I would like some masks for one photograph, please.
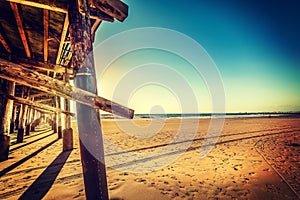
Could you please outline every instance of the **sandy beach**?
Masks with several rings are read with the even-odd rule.
[[[185,119],[189,123],[198,125],[196,133],[192,138],[186,138],[177,144],[170,144],[174,139],[182,121],[178,119],[167,119],[158,121],[159,126],[151,126],[151,119],[136,120],[132,121],[124,120],[117,122],[110,120],[102,120],[103,136],[112,144],[125,152],[112,152],[111,148],[106,148],[107,178],[110,199],[242,199],[300,199],[300,118],[232,118],[226,119],[221,135],[217,139],[213,149],[207,156],[201,158],[199,153],[209,126],[210,119]],[[74,124],[74,150],[62,153],[62,140],[57,140],[57,135],[53,133],[48,125],[43,124],[20,144],[12,144],[8,161],[0,162],[0,199],[85,199],[85,194],[78,142],[76,124]],[[184,131],[189,132],[189,127],[185,127]],[[148,130],[143,133],[138,130]],[[170,158],[176,158],[169,163]],[[167,146],[172,148],[163,149]]]

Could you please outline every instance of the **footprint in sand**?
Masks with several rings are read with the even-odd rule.
[[[141,178],[138,178],[134,180],[137,182],[141,182],[146,183],[146,180]]]

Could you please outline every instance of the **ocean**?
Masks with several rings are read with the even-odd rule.
[[[217,118],[221,117],[230,118],[239,118],[260,117],[300,117],[300,112],[248,112],[240,112],[238,113],[224,113],[226,114],[218,113],[187,113],[183,114],[179,113],[157,114],[136,114],[134,115],[134,119],[152,119],[173,118]],[[104,119],[122,119],[124,118],[120,117],[110,114],[101,114],[101,118]]]

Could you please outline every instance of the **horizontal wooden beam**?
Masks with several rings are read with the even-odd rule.
[[[16,22],[19,32],[21,38],[25,51],[27,57],[29,58],[31,57],[31,53],[29,45],[27,38],[27,37],[24,30],[23,25],[19,11],[18,7],[16,3],[10,2],[10,5],[15,17]]]
[[[70,112],[64,111],[60,109],[43,104],[28,100],[29,99],[23,99],[25,98],[18,97],[0,92],[0,94],[6,98],[14,101],[21,104],[26,105],[30,107],[36,108],[39,109],[46,111],[55,112],[66,114],[73,116],[75,116],[75,114]]]
[[[39,73],[16,64],[0,59],[0,78],[16,82],[29,87],[37,89],[41,91],[75,101],[85,105],[121,116],[128,118],[133,118],[134,110],[128,108],[101,97],[97,96],[97,95],[78,88],[76,88],[62,81],[57,80],[45,75]]]
[[[122,22],[123,21],[127,18],[128,14],[128,7],[126,4],[119,0],[90,0],[90,3],[100,10],[101,11],[113,17]]]
[[[54,12],[68,13],[67,8],[68,6],[67,1],[63,1],[47,0],[7,0],[7,1],[20,4],[34,7],[47,10],[56,11]],[[95,19],[100,19],[106,21],[113,22],[114,20],[113,16],[109,14],[95,8],[89,8],[91,9],[90,14],[90,18]]]
[[[44,99],[34,101],[39,103],[52,101],[52,99],[50,97],[49,99]]]
[[[56,72],[60,73],[64,73],[66,68],[65,68],[61,66],[48,63],[39,62],[32,59],[26,59],[22,58],[12,57],[12,60],[14,63],[29,67],[34,68],[39,70],[48,71]],[[69,73],[72,73],[73,70],[72,69],[68,69]]]
[[[4,47],[6,51],[10,54],[12,53],[10,48],[8,44],[1,33],[0,31],[0,41]]]
[[[35,98],[48,95],[47,93],[42,92],[40,93],[34,94],[30,94],[31,99],[32,98]]]
[[[42,113],[43,114],[52,114],[55,112],[51,111],[47,111],[47,110],[34,107],[30,107],[33,108],[38,111]],[[14,101],[14,106],[18,106],[23,105],[23,104],[17,101]]]
[[[90,18],[94,19],[98,19],[110,22],[114,22],[114,18],[111,16],[107,14],[96,8],[90,8]]]
[[[67,13],[67,1],[63,1],[47,0],[7,0],[7,1],[20,4],[34,7],[38,8],[45,9],[58,12]]]

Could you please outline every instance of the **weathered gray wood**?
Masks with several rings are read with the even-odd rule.
[[[99,109],[121,116],[132,119],[135,111],[125,107],[119,104],[98,96],[90,92],[74,87],[69,84],[66,84],[62,81],[57,80],[37,72],[26,68],[20,65],[16,64],[0,59],[0,78],[12,81],[29,87],[34,88],[53,95],[60,96],[64,98],[78,102],[91,107]]]
[[[77,118],[78,130],[80,141],[80,148],[81,158],[85,188],[86,199],[99,199],[108,200],[108,194],[104,156],[102,133],[100,125],[100,119],[98,110],[79,103],[76,105],[78,117]],[[74,69],[75,78],[74,79],[75,86],[82,89],[90,92],[96,95],[97,89],[93,52],[91,33],[91,25],[89,17],[89,5],[87,0],[80,0],[81,4],[80,6],[85,11],[84,15],[81,15],[78,10],[77,0],[69,0],[69,13],[70,29],[71,49],[73,53],[72,58],[71,65]],[[97,153],[92,154],[92,150],[97,150]]]

